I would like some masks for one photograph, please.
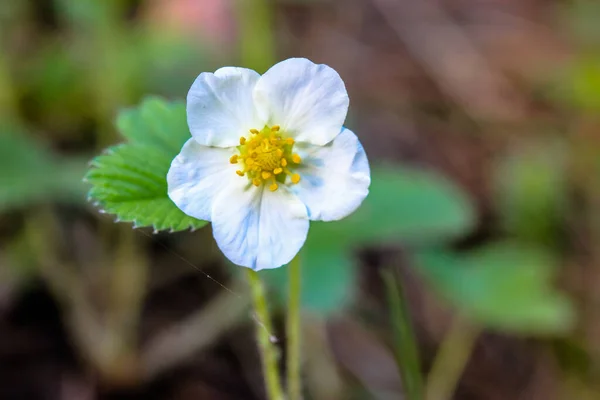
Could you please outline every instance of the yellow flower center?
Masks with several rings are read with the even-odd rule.
[[[232,164],[240,163],[243,168],[235,172],[241,177],[246,176],[256,187],[268,182],[270,191],[276,191],[280,184],[285,184],[288,174],[293,185],[300,181],[300,175],[289,171],[301,163],[300,155],[293,153],[294,141],[291,137],[285,138],[277,124],[271,127],[265,126],[261,131],[251,128],[249,137],[240,136],[239,154],[234,155],[229,159]]]

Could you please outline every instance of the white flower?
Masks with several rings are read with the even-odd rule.
[[[317,65],[306,59],[287,59],[275,65],[262,76],[251,69],[224,67],[214,73],[201,73],[192,86],[187,97],[187,118],[192,137],[173,161],[167,177],[169,198],[187,215],[212,222],[213,234],[220,249],[233,263],[256,270],[276,268],[288,263],[300,250],[306,240],[310,220],[331,221],[341,219],[353,212],[368,194],[370,172],[366,154],[354,133],[343,127],[349,103],[345,86],[337,72],[325,65]]]

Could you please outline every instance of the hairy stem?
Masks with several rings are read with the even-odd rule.
[[[288,313],[287,320],[287,383],[289,400],[298,400],[302,399],[301,376],[301,305],[300,301],[301,297],[301,268],[300,257],[296,256],[288,265],[289,283]]]
[[[261,356],[263,371],[268,398],[271,400],[283,400],[284,398],[281,386],[277,362],[278,356],[278,352],[272,341],[272,327],[263,284],[257,272],[248,269],[247,275],[249,284],[252,294],[254,310],[256,320],[256,329],[259,351]]]

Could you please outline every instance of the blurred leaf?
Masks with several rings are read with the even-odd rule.
[[[302,277],[302,287],[301,300],[303,309],[319,314],[329,314],[343,307],[350,298],[355,278],[355,271],[350,253],[344,247],[337,245],[327,245],[328,241],[315,232],[311,230],[304,248],[301,253]],[[287,300],[288,280],[288,268],[278,268],[259,272],[267,285],[281,301]]]
[[[475,214],[469,199],[457,188],[436,173],[398,167],[380,167],[372,169],[372,182],[369,195],[359,209],[354,214],[343,220],[335,222],[311,222],[309,236],[302,252],[303,284],[302,300],[304,308],[315,312],[327,314],[342,308],[351,295],[356,279],[356,271],[351,252],[359,245],[377,244],[383,241],[391,242],[400,240],[415,243],[449,240],[469,231],[474,224]],[[287,273],[285,267],[274,270],[261,272],[271,288],[279,293],[282,298],[286,298]]]
[[[49,130],[56,134],[67,135],[77,130],[80,125],[85,123],[91,118],[93,105],[90,101],[90,95],[86,90],[84,77],[81,63],[65,48],[63,43],[58,41],[51,41],[39,47],[31,59],[20,69],[24,88],[25,96],[37,99],[31,105],[45,125],[49,125]]]
[[[122,112],[118,118],[117,124],[121,133],[132,142],[113,147],[92,161],[92,169],[86,174],[86,180],[93,185],[88,196],[104,212],[116,215],[118,221],[133,222],[135,227],[143,227],[152,226],[156,231],[169,229],[173,232],[190,228],[195,229],[205,226],[207,222],[190,217],[183,213],[168,197],[166,176],[172,161],[190,135],[188,131],[183,103],[169,103],[157,98],[150,98],[143,101],[140,107]]]
[[[600,110],[600,55],[582,56],[576,59],[574,64],[568,72],[567,83],[569,85],[566,89],[566,98],[572,101],[575,105],[592,111],[596,111]]]
[[[97,29],[116,23],[120,16],[125,4],[124,2],[117,0],[95,1],[97,0],[57,0],[56,5],[60,16],[67,20],[70,24],[84,31],[89,31],[90,28]]]
[[[565,157],[560,146],[543,144],[539,143],[504,160],[498,169],[496,177],[496,190],[499,209],[506,230],[511,234],[530,242],[545,245],[556,245],[566,204],[567,192],[565,170]]]
[[[4,128],[5,132],[0,134],[0,213],[12,209],[25,207],[33,203],[55,201],[80,201],[84,199],[84,187],[81,181],[85,171],[85,163],[77,160],[64,161],[56,157],[26,135],[20,132]]]
[[[537,334],[550,334],[563,332],[571,328],[574,321],[574,311],[567,297],[552,288],[552,280],[556,271],[556,261],[549,253],[508,243],[498,243],[461,255],[441,250],[432,250],[424,251],[416,255],[415,259],[417,268],[431,284],[437,292],[467,317],[484,326],[504,331]]]
[[[320,235],[329,243],[335,241],[349,245],[349,241],[362,244],[367,243],[391,242],[400,240],[414,243],[447,240],[467,233],[475,224],[475,213],[471,202],[463,192],[442,176],[432,172],[402,167],[377,167],[372,169],[372,181],[369,194],[359,209],[347,218],[336,222],[312,224],[310,229],[323,231]]]
[[[196,37],[192,38],[161,30],[146,29],[139,32],[131,37],[132,45],[137,50],[133,56],[137,66],[136,73],[141,75],[143,87],[149,92],[177,96],[188,91],[191,84],[197,76],[199,70],[206,70],[215,69],[213,65],[207,65],[208,58],[205,54],[209,51],[203,42],[199,42]]]

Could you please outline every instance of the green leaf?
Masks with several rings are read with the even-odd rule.
[[[167,102],[157,97],[147,97],[138,107],[125,110],[120,113],[117,119],[117,126],[122,135],[132,143],[160,148],[169,159],[169,163],[180,151],[184,143],[191,137],[187,124],[185,103],[181,101]]]
[[[82,182],[82,178],[85,172],[85,163],[79,160],[64,160],[55,156],[21,131],[5,127],[1,129],[0,138],[0,212],[26,207],[32,204],[51,201],[58,201],[79,202],[83,200],[85,191]]]
[[[350,253],[343,247],[323,245],[323,238],[311,231],[304,248],[300,253],[302,273],[302,289],[301,296],[302,308],[307,311],[325,315],[335,312],[344,306],[349,299],[355,278],[355,271]],[[260,272],[268,287],[282,303],[287,299],[288,287],[288,269],[284,267],[271,270],[266,270]]]
[[[474,226],[475,214],[472,204],[464,193],[443,177],[433,172],[400,167],[378,167],[372,169],[372,181],[369,194],[360,208],[352,216],[337,222],[310,225],[312,230],[322,230],[321,235],[330,242],[355,243],[378,243],[382,241],[391,242],[401,240],[406,242],[417,243],[446,240],[465,234]]]
[[[552,281],[556,271],[556,260],[549,254],[536,249],[508,243],[496,243],[466,254],[457,254],[442,250],[431,250],[418,253],[415,258],[417,268],[438,293],[466,316],[474,321],[487,327],[510,332],[534,334],[551,334],[564,332],[573,326],[574,318],[574,311],[567,297],[552,288]]]
[[[133,222],[135,228],[151,226],[157,231],[163,230],[178,231],[190,228],[194,230],[204,226],[207,222],[190,217],[183,213],[168,197],[166,176],[172,159],[159,148],[150,146],[127,144],[123,144],[109,149],[102,155],[95,158],[92,162],[92,168],[85,177],[93,186],[88,195],[104,212],[117,215],[117,221]]]
[[[207,222],[190,217],[183,213],[169,198],[166,177],[172,161],[190,136],[186,120],[185,104],[181,102],[168,102],[156,97],[149,97],[143,101],[139,107],[125,110],[117,117],[117,125],[123,136],[129,139],[129,143],[113,147],[92,161],[92,167],[86,175],[86,180],[93,185],[88,195],[89,200],[95,202],[103,212],[116,215],[117,221],[133,222],[135,228],[152,226],[155,231],[166,230],[173,232],[190,228],[194,230],[204,226]]]

